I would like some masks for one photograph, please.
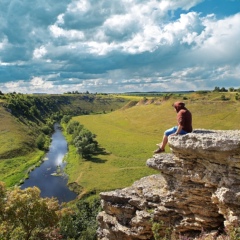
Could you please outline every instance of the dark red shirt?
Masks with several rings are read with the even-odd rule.
[[[184,108],[185,109],[181,109],[177,114],[177,121],[180,126],[182,126],[182,130],[183,130],[189,133],[190,131],[191,133],[193,129],[192,128],[192,115],[190,111],[188,109]]]

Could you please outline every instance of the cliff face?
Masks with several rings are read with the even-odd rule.
[[[98,216],[99,227],[98,234],[99,239],[104,240],[123,240],[146,239],[154,239],[152,228],[153,224],[158,222],[158,228],[154,231],[164,236],[169,227],[178,234],[185,235],[190,235],[197,234],[203,231],[208,232],[226,227],[239,225],[240,221],[240,131],[195,130],[193,133],[181,136],[173,136],[169,138],[169,145],[172,150],[172,154],[158,154],[147,160],[147,166],[159,170],[160,174],[145,177],[136,182],[130,187],[123,189],[110,192],[104,192],[100,194],[102,201],[103,211]]]

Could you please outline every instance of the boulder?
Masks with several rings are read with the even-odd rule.
[[[98,236],[100,240],[120,240],[152,239],[157,236],[163,237],[169,234],[174,234],[194,237],[203,232],[206,233],[214,231],[217,234],[225,228],[232,226],[239,226],[240,216],[240,130],[229,130],[223,131],[198,129],[188,134],[169,137],[169,145],[171,149],[171,153],[167,153],[157,154],[147,160],[147,166],[159,171],[159,174],[145,177],[135,182],[132,186],[122,189],[109,192],[104,192],[100,193],[103,210],[97,217],[99,225]]]

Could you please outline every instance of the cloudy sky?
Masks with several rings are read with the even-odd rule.
[[[33,93],[37,92],[54,93],[63,93],[68,91],[114,93],[136,91],[166,91],[189,90],[212,90],[215,86],[240,88],[240,0],[59,0],[0,0],[0,90],[5,93],[10,92]]]

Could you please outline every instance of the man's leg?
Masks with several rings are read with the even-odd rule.
[[[154,153],[160,153],[165,151],[165,147],[168,142],[168,136],[176,132],[177,126],[174,127],[165,131],[164,134],[163,138],[162,143],[156,145],[159,147],[159,148],[154,151]]]
[[[165,151],[165,147],[168,141],[168,138],[165,134],[163,137],[162,143],[156,145],[160,146],[158,147],[159,148],[155,150],[154,153],[160,153]]]
[[[163,138],[162,144],[160,148],[163,150],[165,150],[165,147],[168,142],[168,136],[164,135]]]

